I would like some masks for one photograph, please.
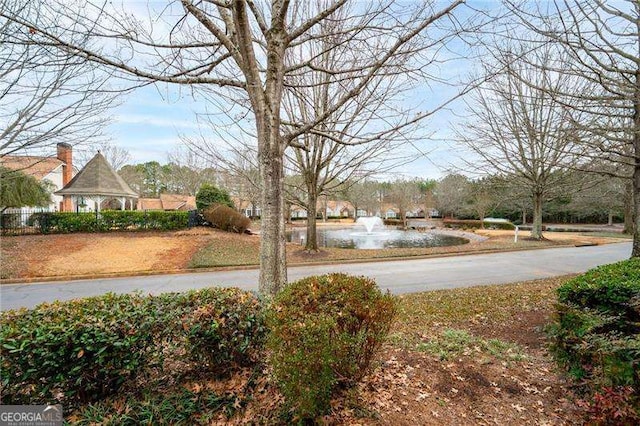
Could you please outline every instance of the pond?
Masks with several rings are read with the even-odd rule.
[[[468,240],[464,238],[441,234],[432,231],[426,232],[411,230],[404,231],[393,228],[381,227],[369,233],[363,227],[356,226],[347,228],[317,228],[318,246],[323,247],[362,249],[407,248],[420,248],[450,246],[468,243]],[[306,240],[306,228],[293,229],[287,233],[287,241],[299,243],[302,239]]]

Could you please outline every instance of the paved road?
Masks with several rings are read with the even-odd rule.
[[[337,272],[369,276],[375,279],[380,286],[396,294],[487,284],[499,284],[583,272],[598,265],[615,262],[629,257],[631,252],[631,242],[599,246],[543,249],[538,250],[502,253],[469,255],[450,257],[350,264],[294,267],[289,268],[289,281],[295,280],[310,275]],[[98,295],[108,292],[120,293],[138,291],[155,294],[173,291],[182,291],[215,285],[224,286],[235,286],[246,289],[257,289],[258,270],[236,271],[208,272],[137,277],[71,281],[67,282],[20,284],[8,284],[0,286],[0,309],[5,310],[23,307],[32,307],[42,302]]]

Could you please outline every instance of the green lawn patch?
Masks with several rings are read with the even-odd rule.
[[[626,239],[630,240],[634,237],[631,235],[618,232],[585,232],[580,234],[586,237],[592,237],[613,238]]]
[[[218,239],[196,252],[189,262],[189,268],[196,268],[221,267],[228,266],[244,266],[259,265],[259,245],[255,240],[249,241],[242,241],[242,237],[234,239]]]
[[[465,330],[453,329],[447,329],[436,337],[424,343],[420,343],[415,346],[417,350],[429,353],[444,361],[461,355],[472,356],[489,355],[499,360],[514,361],[521,361],[527,358],[519,345],[497,339],[484,339],[474,336]]]

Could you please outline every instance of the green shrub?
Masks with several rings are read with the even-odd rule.
[[[221,204],[231,208],[235,207],[228,192],[211,184],[203,184],[196,194],[196,205],[199,210],[205,210],[214,204]]]
[[[145,356],[153,340],[151,329],[154,322],[145,299],[139,296],[109,294],[104,296],[59,303],[41,305],[32,310],[9,311],[2,314],[0,323],[2,394],[3,403],[18,404],[42,404],[53,400],[73,403],[94,400],[116,392],[125,381],[134,375],[144,363]]]
[[[183,229],[188,226],[188,212],[184,211],[137,211],[103,210],[97,216],[95,212],[78,213],[70,212],[55,212],[35,213],[29,217],[29,226],[38,226],[42,234],[59,233],[90,232],[124,231],[129,230],[170,230]]]
[[[82,403],[99,400],[118,391],[126,382],[155,368],[162,368],[165,360],[174,361],[182,358],[186,361],[207,359],[210,368],[221,374],[232,369],[236,365],[246,365],[257,359],[264,337],[264,328],[259,306],[254,296],[237,289],[210,288],[186,293],[169,293],[158,296],[122,295],[109,294],[102,296],[40,305],[32,310],[8,311],[0,315],[0,338],[2,342],[0,357],[1,396],[3,403],[34,404],[55,401],[70,407]],[[213,319],[217,322],[215,328],[208,327]],[[203,334],[198,330],[210,330]]]
[[[35,224],[40,227],[40,231],[44,234],[55,233],[93,232],[99,232],[107,229],[98,220],[95,213],[52,212],[44,212],[32,215],[30,219]]]
[[[203,212],[203,216],[209,223],[222,230],[232,232],[243,233],[249,226],[251,222],[250,219],[233,209],[225,205],[219,204],[212,204]]]
[[[217,390],[205,388],[197,392],[181,387],[177,387],[169,393],[159,393],[146,390],[134,397],[106,400],[95,403],[82,408],[74,413],[72,424],[84,426],[99,425],[135,426],[142,425],[199,425],[216,424],[215,419],[220,423],[219,413],[222,412],[227,419],[233,415],[239,407],[239,397],[232,393],[221,393]],[[213,411],[214,416],[210,417]]]
[[[483,228],[488,229],[515,230],[515,225],[510,222],[484,222],[479,220],[467,219],[443,219],[443,226],[447,228],[451,228],[458,229],[456,228],[469,229],[479,229]]]
[[[237,366],[247,366],[255,364],[259,359],[263,346],[266,333],[261,306],[257,298],[251,294],[237,289],[220,289],[219,296],[215,300],[201,306],[188,314],[183,321],[183,326],[187,335],[190,356],[196,361],[204,363],[218,374],[223,374],[227,371]]]
[[[145,229],[166,230],[174,230],[187,228],[188,224],[188,218],[189,214],[188,211],[147,211],[144,225]]]
[[[640,295],[640,259],[636,258],[596,268],[565,283],[558,290],[558,302],[556,320],[550,328],[553,353],[560,362],[566,365],[572,375],[585,383],[589,392],[597,392],[606,387],[616,389],[621,386],[630,386],[636,394],[632,399],[637,400],[640,395],[640,312],[636,303]]]
[[[106,229],[120,230],[139,229],[144,229],[147,215],[147,212],[143,211],[133,211],[111,210],[105,210],[100,213],[101,220],[105,223]]]
[[[342,274],[331,274],[306,278],[291,284],[275,298],[267,315],[267,324],[270,331],[268,342],[271,363],[276,380],[288,403],[301,418],[314,418],[326,412],[331,398],[336,392],[354,385],[369,371],[373,357],[379,349],[388,332],[396,311],[395,301],[389,294],[383,295],[373,280],[363,277],[355,277]]]
[[[0,229],[6,230],[9,229],[14,229],[20,226],[20,213],[5,213],[0,215]]]
[[[606,265],[595,268],[569,281],[558,289],[559,302],[610,313],[632,316],[635,310],[631,303],[633,297],[640,295],[640,257],[610,265]],[[639,316],[640,321],[640,313],[635,313]]]

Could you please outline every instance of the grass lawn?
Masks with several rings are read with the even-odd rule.
[[[424,425],[461,424],[569,424],[581,423],[569,384],[546,353],[543,326],[549,321],[555,299],[554,289],[568,277],[503,285],[436,291],[399,297],[400,310],[389,339],[378,359],[376,369],[358,387],[333,400],[331,413],[323,419],[325,424]],[[196,368],[182,365],[171,371],[158,372],[158,377],[129,389],[119,397],[86,407],[70,414],[69,420],[83,424],[99,423],[122,424],[152,423],[157,424],[276,424],[290,421],[282,407],[282,398],[270,381],[266,367],[243,371],[223,380],[211,377]]]
[[[583,235],[588,238],[589,237],[593,237],[612,238],[632,240],[633,238],[634,237],[630,234],[626,234],[618,232],[586,232],[580,234]]]

